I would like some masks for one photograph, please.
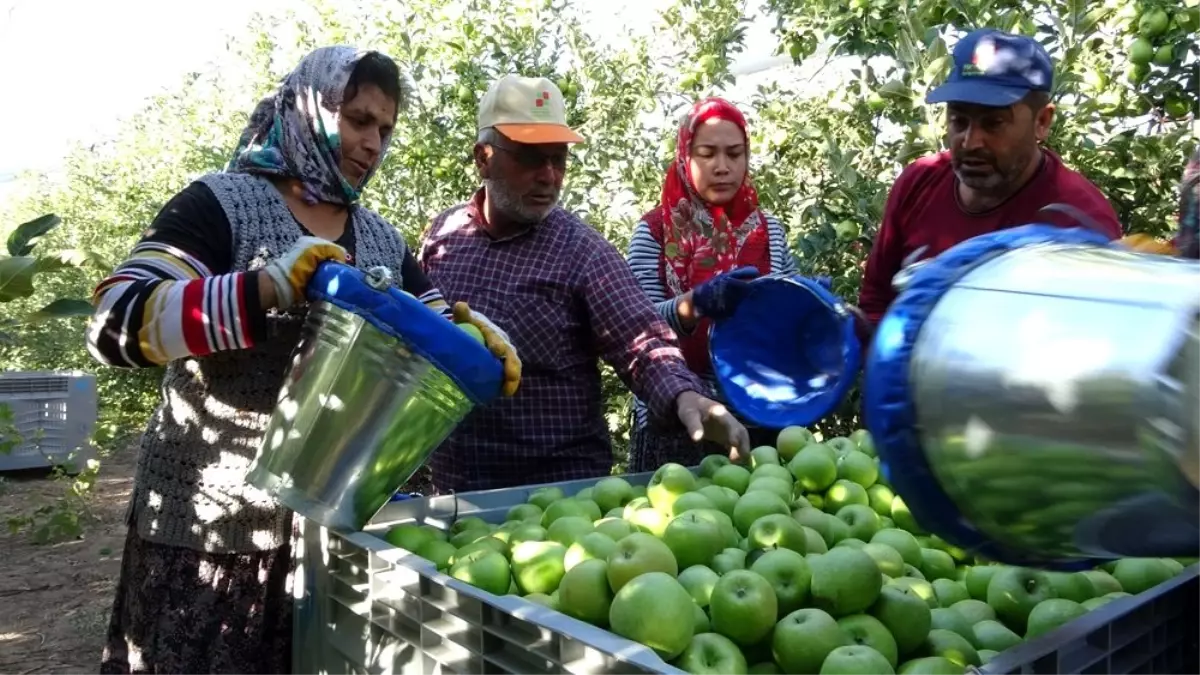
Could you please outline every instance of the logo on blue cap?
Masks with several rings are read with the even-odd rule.
[[[1015,104],[1032,91],[1050,91],[1053,79],[1053,67],[1050,57],[1042,45],[1033,38],[1007,33],[993,29],[979,29],[961,38],[953,50],[953,67],[945,83],[931,91],[926,98],[926,103],[967,103],[997,107],[1005,107]]]

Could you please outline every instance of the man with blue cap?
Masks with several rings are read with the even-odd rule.
[[[907,259],[932,257],[971,237],[1033,222],[1071,226],[1085,225],[1099,230],[1116,240],[1123,231],[1112,207],[1102,193],[1082,175],[1066,167],[1055,153],[1043,147],[1053,122],[1055,108],[1051,100],[1054,67],[1045,49],[1034,38],[981,28],[960,38],[953,51],[953,67],[945,83],[928,93],[926,103],[946,103],[947,150],[920,159],[904,169],[892,187],[864,273],[859,306],[873,324],[878,322],[896,295],[891,280]],[[1055,210],[1042,210],[1056,204]]]

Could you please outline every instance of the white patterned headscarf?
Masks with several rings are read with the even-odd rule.
[[[308,203],[325,202],[349,205],[357,201],[388,150],[391,136],[383,138],[379,158],[356,188],[339,170],[340,146],[338,119],[346,87],[357,64],[371,52],[347,46],[331,46],[317,49],[307,55],[274,92],[257,105],[240,139],[227,171],[293,178],[302,182],[304,198]],[[397,110],[406,107],[410,93],[402,78]]]

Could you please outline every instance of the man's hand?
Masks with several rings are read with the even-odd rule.
[[[504,362],[504,381],[502,393],[506,396],[513,396],[518,389],[522,370],[522,364],[508,335],[485,316],[470,309],[466,302],[458,302],[453,305],[452,314],[455,323],[468,323],[478,328],[484,337],[485,345],[492,354]]]
[[[678,417],[684,425],[690,438],[694,441],[708,440],[729,449],[729,458],[735,461],[749,450],[749,438],[747,430],[724,406],[693,391],[684,391],[676,400]]]
[[[1171,243],[1159,241],[1145,234],[1133,234],[1123,238],[1118,242],[1135,251],[1167,255],[1178,255],[1178,252]]]

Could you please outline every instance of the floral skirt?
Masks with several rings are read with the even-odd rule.
[[[131,526],[125,543],[118,586],[101,665],[100,673],[291,673],[292,644],[292,559],[290,542],[276,549],[250,553],[216,554],[148,542],[137,535],[135,526]]]

